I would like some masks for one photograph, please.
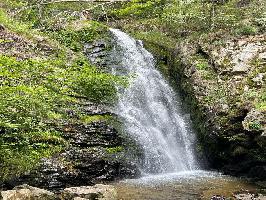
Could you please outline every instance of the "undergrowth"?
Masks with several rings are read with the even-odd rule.
[[[0,24],[4,26],[5,30],[26,38],[34,45],[37,40],[35,39],[41,36],[47,41],[46,45],[55,45],[58,52],[47,56],[43,58],[38,58],[38,52],[36,52],[36,58],[27,58],[23,59],[10,56],[7,52],[0,55],[0,152],[1,156],[0,161],[0,182],[17,176],[37,166],[41,158],[48,157],[53,155],[61,151],[68,146],[68,142],[64,139],[60,128],[63,124],[70,123],[88,123],[102,119],[95,117],[89,117],[82,119],[76,118],[68,114],[70,112],[79,113],[80,105],[80,101],[84,101],[106,104],[113,104],[117,99],[117,86],[127,86],[127,80],[125,77],[115,76],[105,72],[91,65],[88,61],[82,54],[84,44],[92,42],[95,40],[106,36],[107,27],[99,23],[92,21],[80,22],[76,16],[72,17],[67,14],[68,17],[63,26],[58,27],[54,25],[62,18],[51,17],[61,8],[54,7],[50,4],[46,6],[47,10],[43,14],[41,18],[33,1],[27,1],[7,0],[0,3]],[[66,7],[61,6],[63,10]]]

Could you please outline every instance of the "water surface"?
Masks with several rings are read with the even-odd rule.
[[[186,200],[194,200],[198,199],[209,200],[215,195],[220,195],[229,198],[229,197],[233,198],[233,194],[237,192],[243,192],[247,191],[256,193],[258,189],[258,186],[244,179],[237,178],[223,175],[216,172],[213,172],[198,170],[194,171],[188,171],[176,173],[163,174],[157,175],[148,175],[138,179],[125,180],[114,184],[117,190],[119,199],[124,200],[173,200],[177,199]]]

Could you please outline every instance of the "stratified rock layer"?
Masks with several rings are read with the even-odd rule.
[[[171,74],[178,82],[184,98],[190,103],[192,115],[194,119],[196,128],[199,130],[199,138],[203,145],[204,152],[211,163],[212,167],[221,168],[226,172],[232,173],[238,175],[243,174],[262,179],[266,179],[266,150],[265,146],[266,120],[265,100],[266,88],[265,76],[266,70],[265,54],[266,50],[266,35],[257,35],[259,36],[225,39],[222,41],[214,37],[210,37],[208,41],[201,41],[193,43],[185,42],[181,43],[177,48],[176,57],[172,57]]]

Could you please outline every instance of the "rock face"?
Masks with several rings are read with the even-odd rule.
[[[185,44],[181,44],[178,48],[178,57],[172,65],[172,76],[178,77],[184,97],[190,104],[192,109],[192,115],[195,121],[196,126],[199,131],[199,137],[203,144],[204,153],[206,154],[212,166],[216,168],[222,168],[226,172],[237,175],[244,174],[261,179],[265,179],[266,153],[266,145],[264,136],[266,132],[266,119],[265,100],[266,84],[264,75],[266,67],[264,56],[266,49],[265,43],[266,39],[266,35],[259,35],[254,37],[247,37],[228,39],[224,41],[216,41],[215,37],[209,41],[199,42],[193,45]]]
[[[175,50],[166,48],[163,55],[150,43],[151,49],[156,49],[153,53],[159,57],[165,56],[168,58],[161,61],[168,67],[171,78],[176,81],[184,101],[188,103],[191,114],[195,127],[198,131],[198,137],[201,143],[201,149],[198,153],[206,156],[211,166],[215,168],[222,169],[226,172],[236,175],[246,175],[260,179],[265,179],[266,153],[265,132],[266,134],[266,110],[265,106],[266,82],[265,78],[266,62],[265,58],[266,52],[266,34],[261,35],[234,38],[223,38],[210,35],[207,40],[201,39],[197,41],[182,41],[177,45]]]
[[[43,159],[39,168],[32,172],[23,176],[21,176],[19,180],[16,180],[14,184],[18,182],[24,182],[38,187],[42,187],[54,190],[58,190],[70,186],[91,185],[101,181],[108,181],[126,177],[128,178],[138,176],[139,172],[134,164],[130,161],[125,159],[126,155],[123,148],[120,152],[111,152],[108,150],[123,145],[123,139],[118,134],[116,130],[102,122],[96,122],[89,125],[66,128],[65,137],[69,139],[70,145],[65,151],[53,157],[54,158]]]
[[[13,188],[14,186],[26,183],[37,187],[46,188],[50,190],[60,190],[66,187],[86,185],[93,185],[99,182],[107,181],[111,181],[122,178],[130,178],[138,176],[140,174],[134,161],[134,158],[129,156],[129,151],[132,156],[134,153],[134,148],[128,148],[128,143],[134,146],[132,142],[125,135],[119,134],[115,128],[111,126],[104,120],[94,121],[85,124],[66,124],[59,129],[64,132],[64,138],[68,141],[69,145],[64,151],[50,158],[43,158],[38,168],[15,179],[7,181],[4,186],[6,188]],[[87,104],[83,107],[84,111],[92,116],[98,115],[103,117],[107,115],[111,116],[109,112],[101,106],[91,104]],[[72,116],[74,113],[69,112]]]
[[[102,105],[90,102],[80,99],[77,106],[80,113],[74,113],[78,111],[66,110],[67,115],[74,120],[61,122],[59,126],[55,127],[59,132],[63,133],[63,137],[68,143],[67,147],[61,152],[51,158],[43,158],[39,164],[38,168],[20,176],[9,180],[0,185],[4,188],[10,189],[17,185],[20,185],[25,183],[33,186],[45,188],[52,190],[60,190],[66,187],[86,185],[93,185],[99,182],[110,181],[121,178],[130,178],[138,176],[140,173],[136,165],[138,150],[138,146],[122,131],[118,131],[119,128],[122,129],[121,123],[115,114],[114,115],[106,105]],[[110,53],[109,45],[110,47],[109,38],[107,38],[85,45],[83,53],[90,59],[91,63],[103,68],[110,64],[107,59]],[[9,38],[16,40],[16,44],[20,40],[26,44],[25,41],[12,35],[4,30],[0,32],[8,41],[6,44],[0,44],[0,51],[6,51],[6,45],[11,45]],[[117,124],[117,128],[114,128],[113,124]],[[85,117],[81,119],[80,114]]]

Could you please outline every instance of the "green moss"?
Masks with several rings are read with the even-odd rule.
[[[251,122],[248,124],[249,128],[249,129],[254,130],[260,130],[262,126],[259,122]]]
[[[148,32],[137,32],[133,35],[137,38],[146,42],[150,44],[156,44],[156,46],[160,46],[163,47],[165,49],[174,49],[177,42],[177,40],[168,36],[165,34],[158,31],[150,31]],[[162,48],[160,49],[163,50]]]
[[[201,61],[198,61],[195,66],[197,66],[195,67],[199,70],[204,70],[208,69],[209,65],[207,64],[209,63],[204,60]]]
[[[134,17],[148,17],[148,18],[156,16],[160,14],[160,10],[161,10],[160,6],[163,6],[164,2],[164,1],[161,0],[149,1],[133,0],[125,5],[120,9],[115,10],[111,11],[111,14],[117,17],[122,18],[129,17],[127,16]]]
[[[109,115],[82,115],[81,117],[81,121],[86,124],[93,123],[91,122],[103,121],[107,121],[111,119],[113,117]]]
[[[111,154],[115,154],[124,150],[124,147],[120,146],[116,146],[118,147],[112,147],[106,148],[107,153]]]

